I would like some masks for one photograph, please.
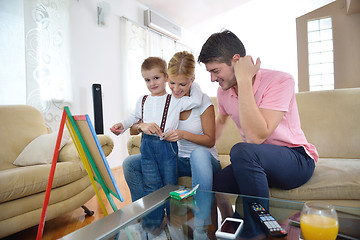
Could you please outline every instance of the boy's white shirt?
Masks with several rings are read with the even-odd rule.
[[[202,98],[203,94],[200,88],[199,84],[194,82],[191,87],[190,96],[184,96],[180,98],[175,98],[172,94],[167,116],[164,132],[165,133],[171,130],[177,129],[179,123],[180,113],[183,111],[189,110],[200,106],[202,102]],[[163,114],[165,104],[168,93],[161,96],[154,96],[148,95],[148,96],[144,104],[143,115],[143,123],[155,123],[160,127]],[[121,122],[124,128],[122,133],[136,123],[141,119],[142,111],[142,103],[143,95],[138,100],[136,104],[136,109],[132,112],[128,118]]]

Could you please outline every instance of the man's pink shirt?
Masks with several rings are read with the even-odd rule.
[[[294,86],[295,84],[293,78],[290,74],[278,71],[264,69],[260,69],[256,75],[253,87],[253,91],[256,103],[260,108],[285,112],[284,116],[278,126],[270,136],[263,142],[266,144],[270,144],[289,147],[294,147],[303,146],[308,155],[314,159],[316,163],[318,159],[318,154],[315,146],[309,143],[308,142],[302,130],[296,102]],[[218,109],[218,113],[224,115],[229,115],[236,124],[245,143],[246,139],[240,125],[238,109],[238,96],[234,88],[224,91],[220,86],[217,93]]]

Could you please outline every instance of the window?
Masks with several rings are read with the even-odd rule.
[[[332,22],[332,18],[325,18],[321,19],[311,20],[307,22],[308,32],[308,49],[309,71],[309,81],[310,91],[327,90],[334,89],[334,64],[333,45]]]

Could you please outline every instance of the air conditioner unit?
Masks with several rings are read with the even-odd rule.
[[[181,27],[172,22],[165,18],[155,13],[149,9],[144,11],[144,25],[148,27],[164,34],[170,37],[175,39],[179,39],[181,36]]]

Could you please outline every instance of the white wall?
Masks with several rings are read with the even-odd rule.
[[[119,93],[122,86],[119,68],[120,64],[120,16],[124,16],[143,25],[143,12],[145,7],[135,1],[117,0],[106,0],[110,5],[110,11],[107,18],[107,26],[101,27],[97,25],[96,1],[84,0],[77,1],[73,0],[71,3],[71,73],[73,92],[73,102],[71,110],[73,115],[80,114],[88,114],[94,124],[93,112],[92,83],[101,83],[103,96],[104,134],[108,135],[114,140],[115,146],[113,151],[107,158],[111,167],[119,166],[127,155],[126,141],[129,133],[117,137],[110,132],[109,128],[114,124],[122,120],[120,113],[119,106],[121,105]]]

